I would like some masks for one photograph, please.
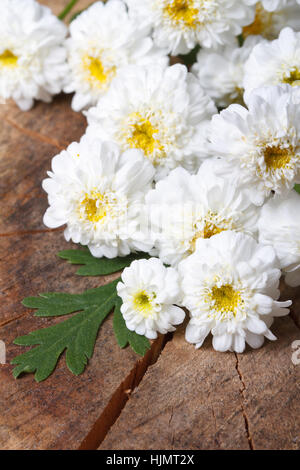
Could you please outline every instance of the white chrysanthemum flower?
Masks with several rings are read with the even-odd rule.
[[[234,102],[243,103],[243,97],[244,91],[243,87],[244,73],[244,65],[248,58],[254,46],[264,40],[259,36],[251,36],[246,39],[242,47],[237,44],[223,47],[215,51],[205,49],[201,49],[197,56],[197,62],[193,65],[192,70],[199,80],[201,85],[206,93],[212,98],[219,107],[226,107]]]
[[[287,85],[283,86],[261,88],[250,94],[247,109],[237,104],[232,105],[218,115],[213,116],[209,131],[210,144],[208,150],[208,156],[213,152],[218,155],[226,158],[229,170],[239,169],[241,181],[247,188],[251,201],[260,206],[273,190],[279,195],[285,194],[293,188],[294,184],[300,182],[300,119],[299,92]]]
[[[124,150],[131,148],[142,150],[146,158],[152,162],[156,169],[155,179],[162,178],[177,166],[182,166],[194,173],[199,167],[205,132],[205,124],[216,111],[214,103],[203,91],[198,81],[192,74],[188,73],[185,66],[177,64],[171,67],[155,66],[144,67],[132,66],[123,71],[113,82],[109,91],[98,103],[97,107],[90,109],[87,113],[88,122],[87,135],[107,140],[115,141]]]
[[[176,266],[181,260],[194,252],[197,240],[201,238],[208,239],[223,231],[230,230],[245,232],[254,236],[256,235],[259,209],[250,202],[245,192],[238,186],[235,176],[232,171],[229,177],[222,177],[217,174],[222,173],[224,164],[221,160],[211,159],[203,163],[197,175],[191,175],[182,168],[174,169],[167,178],[157,183],[156,188],[146,195],[146,200],[151,226],[151,232],[155,241],[155,245],[160,258],[164,263]]]
[[[235,36],[241,34],[243,26],[250,24],[254,19],[254,8],[246,5],[239,0],[125,0],[129,6],[129,13],[138,20],[146,20],[154,29],[154,40],[157,45],[161,47],[167,47],[169,51],[172,55],[181,54],[185,54],[195,47],[198,42],[201,46],[209,48],[231,43]]]
[[[291,191],[286,198],[282,199],[276,198],[272,198],[263,206],[259,223],[259,241],[264,244],[272,245],[280,262],[280,266],[286,274],[286,283],[294,287],[300,285],[300,195],[295,191]]]
[[[295,32],[290,28],[286,28],[281,31],[278,39],[271,42],[264,42],[255,46],[248,60],[245,65],[245,76],[244,78],[245,100],[254,89],[264,86],[269,86],[283,84],[288,84],[294,87],[300,84],[300,33]]]
[[[247,37],[250,35],[259,35],[269,40],[276,39],[282,29],[288,26],[296,30],[300,30],[300,22],[299,7],[295,0],[287,0],[282,4],[278,4],[278,6],[275,10],[269,11],[264,3],[255,1],[256,4],[255,9],[255,19],[251,24],[243,28],[243,38]]]
[[[104,4],[100,1],[95,3],[77,17],[70,25],[70,37],[67,41],[68,59],[70,70],[69,80],[65,88],[66,92],[76,92],[71,105],[76,112],[96,104],[99,98],[107,92],[112,80],[121,68],[130,64],[138,64],[143,65],[153,63],[159,63],[167,66],[168,60],[165,50],[156,48],[149,34],[149,27],[142,22],[138,23],[129,18],[124,2],[120,0],[110,0]]]
[[[273,322],[273,317],[288,315],[289,311],[286,307],[291,305],[291,301],[277,302],[280,292],[278,288],[281,273],[278,264],[274,249],[270,246],[260,245],[249,235],[227,231],[207,240],[198,240],[196,252],[185,260],[180,263],[179,269],[182,279],[183,300],[182,304],[190,310],[191,318],[186,330],[186,341],[195,344],[197,348],[201,347],[207,335],[211,332],[213,336],[213,347],[218,351],[233,351],[240,353],[244,351],[246,342],[253,348],[259,348],[263,343],[265,337],[271,340],[277,339],[269,329]]]
[[[73,144],[66,150],[52,159],[52,172],[47,172],[50,178],[43,180],[43,189],[48,193],[49,207],[44,216],[44,222],[47,227],[54,228],[66,224],[65,239],[88,246],[93,256],[98,257],[104,256],[111,258],[118,256],[124,256],[135,250],[149,251],[153,244],[148,240],[143,218],[144,206],[144,194],[150,186],[154,173],[154,169],[150,162],[144,159],[141,153],[135,150],[130,150],[122,154],[116,144],[83,138],[79,144]]]
[[[67,30],[63,23],[54,16],[49,8],[43,6],[33,0],[2,0],[1,5],[0,28],[0,95],[4,100],[12,98],[23,111],[29,110],[33,105],[35,99],[50,102],[53,95],[61,92],[64,78],[67,72],[66,57],[66,51],[64,45]]]
[[[124,269],[121,278],[123,282],[119,282],[117,286],[118,295],[122,298],[123,303],[121,307],[121,311],[128,329],[153,340],[157,337],[157,332],[164,334],[176,329],[173,325],[178,325],[182,323],[185,317],[185,312],[177,306],[172,305],[181,302],[181,293],[178,274],[176,270],[172,268],[166,268],[160,260],[156,258],[136,260],[131,263],[130,267]]]

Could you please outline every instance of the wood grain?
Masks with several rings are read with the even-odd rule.
[[[62,357],[54,374],[45,382],[36,385],[32,375],[25,375],[16,381],[12,378],[10,363],[0,366],[0,449],[7,449],[148,449],[296,449],[300,448],[299,423],[299,366],[292,365],[291,356],[291,342],[300,337],[300,289],[284,288],[283,298],[295,298],[292,317],[276,321],[275,330],[279,339],[276,343],[267,342],[262,349],[241,355],[215,353],[208,341],[198,352],[184,341],[182,328],[164,346],[165,340],[161,337],[154,343],[148,355],[142,361],[130,349],[120,350],[113,335],[111,318],[105,321],[99,333],[93,357],[83,375],[76,377],[69,372]],[[82,278],[75,275],[76,268],[57,258],[56,253],[73,245],[65,243],[62,230],[49,230],[43,226],[42,217],[47,205],[46,195],[41,188],[41,182],[50,166],[51,157],[82,135],[86,126],[85,118],[70,109],[70,98],[62,95],[55,98],[51,105],[39,103],[28,113],[23,113],[12,103],[0,106],[1,127],[0,132],[0,339],[6,342],[8,360],[25,349],[12,344],[13,338],[62,320],[36,318],[31,311],[22,307],[21,300],[26,296],[48,291],[77,292],[108,282],[111,278]],[[40,2],[49,5],[56,14],[67,4],[67,0],[45,0]],[[80,0],[76,9],[88,5],[91,0]]]
[[[53,323],[57,320],[33,318],[32,312],[21,306],[21,300],[26,296],[48,291],[80,292],[107,282],[111,278],[83,278],[75,275],[76,268],[57,258],[56,253],[62,249],[73,246],[64,242],[62,230],[56,231],[47,230],[42,223],[42,217],[47,205],[47,199],[41,188],[41,182],[50,166],[51,157],[61,148],[82,135],[86,124],[82,115],[70,111],[70,97],[56,97],[52,105],[37,104],[29,113],[21,113],[13,103],[0,107],[0,115],[4,120],[0,135],[1,200],[0,205],[1,234],[0,241],[0,285],[1,291],[0,338],[6,342],[8,360],[25,349],[12,345],[13,338]],[[32,374],[15,381],[11,374],[12,366],[0,366],[0,448],[27,449],[78,448],[84,440],[87,447],[95,437],[97,444],[99,437],[110,424],[113,417],[127,397],[123,388],[132,388],[145,368],[159,349],[162,339],[154,346],[151,354],[142,361],[129,349],[121,351],[115,342],[110,319],[101,329],[94,356],[86,373],[77,378],[68,371],[62,359],[57,370],[49,380],[41,384],[35,384]],[[98,420],[109,407],[111,417],[102,420],[95,436],[90,434]],[[113,408],[110,400],[114,400]]]
[[[97,278],[82,278],[75,275],[76,268],[57,258],[56,253],[60,250],[71,246],[64,241],[62,230],[52,231],[43,226],[42,217],[47,205],[47,196],[41,189],[41,182],[50,166],[51,158],[71,142],[80,138],[86,127],[86,118],[70,109],[70,97],[58,96],[51,105],[39,103],[28,113],[22,113],[12,102],[0,107],[1,126],[0,137],[0,289],[1,293],[0,336],[7,344],[7,361],[25,349],[12,345],[13,339],[32,330],[52,324],[59,320],[34,318],[31,311],[21,306],[21,300],[28,295],[35,295],[39,292],[52,291],[80,292],[87,288],[95,287],[108,281],[109,277]],[[141,360],[130,349],[120,350],[114,338],[110,318],[101,329],[93,358],[85,374],[76,378],[68,371],[62,358],[53,376],[43,383],[36,385],[32,375],[24,376],[19,380],[14,380],[11,373],[13,367],[7,364],[0,367],[0,447],[4,449],[48,449],[88,447],[96,447],[127,398],[125,391],[135,386],[142,376],[146,367],[159,352],[163,339],[157,341],[146,358]],[[50,2],[56,13],[68,2],[61,1]]]
[[[300,338],[300,331],[289,317],[277,321],[274,330],[279,338],[277,342],[267,342],[263,348],[240,355],[232,353],[218,353],[212,350],[210,340],[206,340],[204,347],[197,351],[185,342],[183,331],[176,332],[172,341],[167,344],[156,364],[149,368],[142,382],[132,395],[118,420],[101,445],[99,450],[150,449],[275,449],[300,449],[299,418],[300,409],[299,390],[300,366],[293,365],[291,358],[291,341]]]
[[[81,446],[85,448],[94,448],[104,435],[127,398],[125,391],[134,387],[140,379],[149,363],[154,360],[160,349],[162,338],[157,341],[147,357],[139,360],[130,349],[122,350],[118,347],[114,338],[111,317],[101,327],[94,354],[85,373],[78,377],[74,376],[67,370],[64,359],[62,357],[54,374],[44,382],[38,384],[34,382],[32,375],[26,375],[15,381],[11,373],[12,367],[8,365],[0,366],[0,449],[76,449]],[[34,329],[54,324],[57,320],[39,319],[29,316],[9,323],[0,329],[0,334],[8,346],[8,361],[22,349],[11,344],[15,336],[25,334]],[[93,432],[95,424],[97,433]]]
[[[87,288],[95,287],[108,281],[110,277],[96,278],[82,278],[75,275],[76,268],[57,258],[56,253],[60,250],[71,246],[64,241],[62,230],[52,231],[43,226],[42,217],[47,205],[47,196],[41,189],[41,182],[50,166],[51,158],[71,142],[80,138],[86,128],[86,120],[81,114],[73,112],[70,107],[70,97],[58,96],[51,105],[39,103],[28,113],[23,113],[12,103],[0,106],[0,116],[2,123],[0,134],[0,285],[1,296],[0,337],[6,342],[8,361],[24,349],[12,345],[13,339],[30,331],[53,323],[57,320],[34,318],[29,310],[22,307],[21,300],[26,296],[45,291],[81,292]],[[31,374],[15,381],[11,374],[12,367],[8,364],[0,367],[0,447],[4,449],[40,449],[89,447],[95,438],[94,448],[126,399],[125,391],[135,386],[147,366],[159,352],[163,339],[159,339],[145,359],[141,360],[130,349],[120,350],[113,336],[111,320],[107,320],[101,329],[94,356],[86,373],[77,378],[67,371],[63,357],[56,372],[47,382],[36,384]],[[56,13],[68,2],[62,1],[50,2]],[[79,2],[82,7],[90,2]]]
[[[21,113],[14,104],[0,105],[0,116],[3,120],[0,135],[0,274],[0,287],[2,306],[0,313],[0,324],[20,315],[22,308],[19,301],[36,289],[50,290],[59,288],[69,288],[70,284],[59,281],[57,269],[64,270],[63,263],[57,260],[56,253],[68,245],[64,242],[62,230],[52,231],[43,226],[42,218],[47,206],[47,196],[41,188],[41,182],[46,176],[46,172],[51,166],[51,158],[60,151],[56,146],[45,142],[47,131],[59,141],[64,137],[66,145],[83,134],[86,125],[84,117],[70,110],[70,97],[56,97],[52,105],[38,104],[29,113]],[[89,281],[76,279],[79,284],[73,283],[80,289],[92,284],[96,284],[96,280]],[[65,271],[66,280],[71,277],[75,270]],[[56,125],[57,131],[51,129]],[[36,137],[31,137],[34,131]]]

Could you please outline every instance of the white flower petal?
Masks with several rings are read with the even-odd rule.
[[[214,348],[220,351],[229,350],[239,352],[244,352],[246,340],[252,347],[259,347],[263,342],[264,335],[270,339],[274,339],[269,329],[273,322],[273,317],[287,314],[290,301],[282,302],[276,302],[278,281],[277,270],[277,259],[273,256],[268,256],[269,248],[259,244],[251,237],[245,234],[231,231],[225,231],[208,239],[198,239],[196,251],[181,262],[178,266],[183,294],[182,305],[190,311],[191,319],[186,331],[186,339],[190,342],[201,344],[208,333],[212,332]],[[266,249],[266,259],[262,256]],[[247,264],[252,269],[245,269]]]
[[[265,41],[257,45],[253,50],[245,65],[244,85],[245,91],[245,100],[248,101],[253,90],[262,87],[283,84],[292,82],[291,74],[295,68],[299,66],[300,36],[300,32],[295,32],[288,27],[281,30],[278,38],[270,42]],[[297,11],[297,20],[299,23],[299,16]]]
[[[81,139],[80,143],[73,143],[69,148],[53,158],[52,171],[43,183],[43,187],[48,194],[49,207],[46,212],[44,218],[45,224],[52,228],[67,224],[66,238],[88,246],[93,256],[113,258],[117,256],[125,256],[141,247],[147,251],[152,248],[153,243],[148,234],[148,228],[145,222],[144,194],[151,186],[153,175],[153,166],[134,150],[127,151],[126,160],[117,145],[110,142],[103,142],[86,137]],[[133,152],[132,161],[129,152]]]
[[[185,54],[195,47],[196,44],[200,43],[202,47],[212,48],[225,43],[232,43],[235,36],[238,36],[242,31],[242,26],[246,25],[252,22],[254,18],[254,9],[237,0],[220,0],[217,2],[211,2],[211,0],[194,0],[192,4],[189,3],[187,7],[193,9],[188,13],[189,23],[176,14],[177,5],[170,0],[162,0],[158,2],[151,0],[125,0],[129,7],[129,12],[137,22],[142,22],[154,28],[154,40],[159,47],[167,47],[169,52],[173,55],[181,54]]]
[[[245,348],[245,338],[242,336],[238,334],[235,334],[233,337],[233,341],[232,345],[233,351],[237,352],[235,353],[240,353],[244,352]]]
[[[215,350],[221,352],[225,352],[231,349],[232,345],[232,339],[233,341],[232,335],[228,334],[222,334],[224,335],[214,336],[213,337],[212,343]]]
[[[204,92],[198,82],[193,75],[188,73],[185,65],[177,64],[167,68],[162,64],[152,64],[148,66],[129,66],[122,69],[112,83],[108,91],[98,102],[97,106],[91,109],[86,113],[88,121],[87,135],[99,138],[112,140],[120,145],[123,150],[130,149],[136,149],[144,155],[145,159],[153,163],[155,167],[155,180],[161,179],[176,167],[181,166],[192,172],[196,172],[199,167],[202,149],[201,141],[205,140],[203,126],[217,110],[212,101]],[[132,162],[132,172],[134,169],[134,162]]]
[[[138,64],[142,65],[153,64],[160,64],[167,67],[168,58],[164,49],[155,47],[149,33],[150,29],[140,22],[134,21],[128,13],[124,2],[120,0],[112,0],[105,3],[99,1],[95,2],[80,14],[70,25],[70,36],[66,41],[68,57],[69,72],[66,76],[64,90],[69,93],[75,92],[72,102],[73,110],[78,111],[96,105],[99,99],[106,94],[113,80],[123,68],[129,64]]]
[[[253,349],[257,349],[261,347],[263,345],[264,341],[264,335],[260,335],[247,331],[246,334],[246,338],[245,336],[246,341]]]
[[[0,34],[0,95],[6,99],[13,98],[22,111],[27,111],[32,108],[35,99],[50,102],[53,95],[61,92],[68,69],[66,64],[65,39],[67,32],[66,26],[52,14],[51,10],[34,0],[1,0]]]
[[[166,268],[160,260],[156,258],[142,259],[133,261],[130,266],[125,269],[121,276],[123,282],[117,284],[117,290],[123,301],[121,311],[128,326],[137,333],[152,339],[157,338],[157,331],[163,334],[175,330],[174,326],[182,323],[185,317],[185,311],[173,304],[178,302],[180,298],[179,279],[176,271],[172,268]],[[165,290],[169,295],[164,295]]]
[[[257,318],[253,317],[247,320],[246,325],[250,332],[257,334],[265,334],[265,333],[267,329],[265,323],[261,320]]]
[[[210,326],[208,325],[209,326],[204,325],[204,326],[199,325],[199,326],[190,322],[189,323],[186,328],[185,335],[186,341],[190,342],[188,343],[196,344],[196,347],[199,348],[201,347],[205,339],[209,333],[210,331]]]
[[[239,105],[232,105],[213,117],[209,126],[206,148],[207,158],[213,153],[225,159],[229,170],[239,173],[240,183],[244,185],[252,202],[261,206],[273,191],[279,196],[285,196],[300,179],[300,146],[299,141],[300,123],[299,94],[297,89],[288,85],[272,86],[256,89],[251,93],[247,101],[249,110]]]

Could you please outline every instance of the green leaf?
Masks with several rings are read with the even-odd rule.
[[[178,56],[183,60],[183,62],[188,68],[192,66],[196,61],[197,59],[197,55],[200,49],[200,45],[196,45],[194,49],[193,49],[187,54]]]
[[[300,195],[300,184],[296,184],[294,187],[294,188]]]
[[[122,303],[122,301],[119,297],[115,307],[113,321],[113,326],[115,335],[119,346],[122,348],[126,347],[129,343],[133,351],[142,356],[144,356],[148,349],[150,349],[150,344],[148,339],[144,336],[138,335],[138,334],[127,329],[124,319],[120,310]]]
[[[17,365],[13,371],[13,375],[16,379],[22,372],[31,373],[35,372],[35,380],[39,382],[46,379],[53,371],[61,354],[66,350],[66,362],[69,369],[73,374],[78,375],[83,372],[88,361],[92,356],[97,335],[100,325],[119,300],[116,291],[117,280],[107,285],[87,291],[82,294],[44,294],[39,298],[25,298],[24,305],[39,309],[38,316],[54,316],[79,311],[76,315],[60,323],[50,327],[34,331],[25,336],[18,337],[13,343],[24,346],[38,346],[14,358],[11,363]]]
[[[239,44],[239,46],[242,47],[244,43],[245,40],[242,34],[241,34],[237,37]]]
[[[58,16],[59,19],[62,20],[63,20],[78,2],[78,0],[70,0],[70,1],[60,14]]]
[[[61,354],[66,350],[66,362],[69,369],[73,374],[78,375],[83,372],[88,361],[92,356],[97,335],[100,326],[109,313],[114,309],[113,327],[119,345],[122,349],[129,344],[136,353],[143,356],[150,347],[149,339],[128,330],[120,310],[122,302],[116,291],[118,279],[106,285],[88,290],[81,294],[49,293],[42,294],[38,297],[28,297],[22,302],[25,306],[36,309],[35,315],[42,317],[60,316],[76,312],[77,314],[58,324],[32,332],[27,335],[16,338],[14,344],[22,346],[37,346],[12,359],[11,363],[16,365],[12,373],[16,379],[21,373],[35,373],[36,382],[44,381],[54,370]]]
[[[89,250],[85,249],[71,249],[69,250],[65,250],[58,253],[59,257],[68,261],[69,263],[77,265],[85,265],[78,269],[76,274],[84,276],[95,276],[111,274],[117,272],[130,265],[132,261],[136,259],[147,258],[150,256],[145,253],[134,254],[124,257],[120,257],[111,259],[107,258],[97,258],[93,257]]]
[[[106,285],[85,291],[81,294],[51,293],[45,293],[39,294],[39,297],[28,297],[23,300],[23,305],[29,308],[37,309],[34,316],[43,317],[60,316],[80,311],[84,311],[92,306],[95,308],[102,304],[105,305],[110,296],[115,295],[116,284],[121,279],[118,279]]]

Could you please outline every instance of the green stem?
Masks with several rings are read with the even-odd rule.
[[[63,20],[76,4],[79,1],[77,0],[71,0],[65,8],[58,16],[59,19],[62,20]]]

